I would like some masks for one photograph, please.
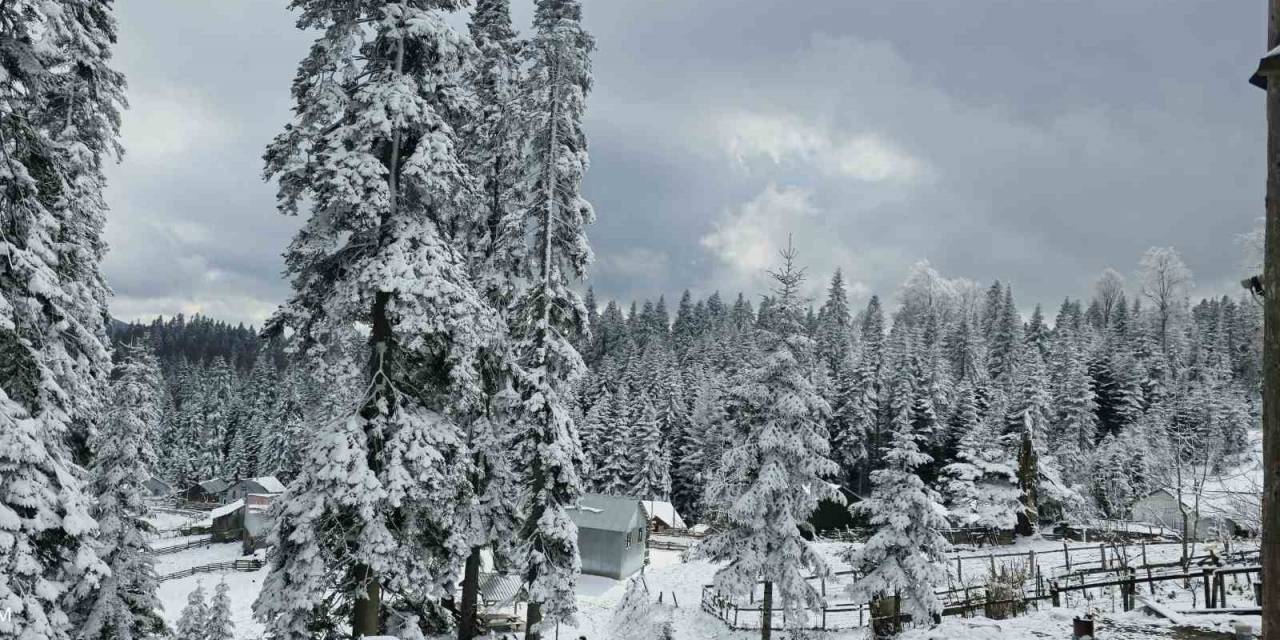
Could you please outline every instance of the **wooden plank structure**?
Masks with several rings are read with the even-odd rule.
[[[265,564],[262,560],[254,559],[239,559],[237,560],[210,564],[193,567],[176,572],[159,576],[160,582],[183,578],[202,573],[212,573],[228,571],[251,572],[261,569]]]

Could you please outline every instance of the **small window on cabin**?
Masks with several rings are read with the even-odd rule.
[[[628,532],[625,539],[625,548],[629,548],[631,545],[631,536],[630,532]]]

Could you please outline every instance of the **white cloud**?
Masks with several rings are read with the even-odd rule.
[[[849,135],[807,122],[796,117],[742,112],[719,118],[721,138],[726,151],[737,164],[745,167],[753,159],[764,157],[776,164],[799,162],[812,165],[825,175],[849,177],[867,182],[912,181],[927,174],[925,163],[900,149],[880,135],[871,133]]]
[[[749,277],[753,274],[760,274],[775,264],[778,250],[785,246],[786,238],[793,230],[806,228],[812,225],[818,210],[811,201],[811,193],[804,189],[768,185],[764,191],[735,211],[728,212],[715,226],[714,230],[701,239],[701,244],[708,249],[722,262],[738,273]]]
[[[193,150],[204,146],[224,144],[232,129],[222,114],[196,92],[173,87],[157,92],[134,91],[130,98],[131,108],[125,112],[122,127],[129,161],[143,164],[191,154]]]

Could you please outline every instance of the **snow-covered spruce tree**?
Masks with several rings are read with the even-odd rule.
[[[187,604],[181,612],[174,634],[174,640],[207,640],[209,615],[209,609],[205,599],[203,585],[198,583],[196,588],[189,595]]]
[[[1022,495],[1023,509],[1019,516],[1015,531],[1020,535],[1034,535],[1038,521],[1044,516],[1079,504],[1080,496],[1063,483],[1056,458],[1050,454],[1047,444],[1053,409],[1044,364],[1036,350],[1024,350],[1018,366],[1016,387],[1005,410],[1005,419],[1001,437],[1009,456],[1017,460],[1018,480]]]
[[[117,29],[108,4],[84,0],[20,1],[0,5],[0,38],[5,44],[0,66],[0,207],[5,228],[0,237],[0,448],[0,554],[0,603],[13,613],[0,621],[0,635],[58,640],[75,636],[70,611],[93,597],[105,568],[90,545],[95,529],[77,463],[89,462],[102,392],[111,366],[105,335],[107,290],[101,278],[104,162],[120,153],[118,137],[124,78],[108,66]]]
[[[1098,406],[1091,384],[1091,379],[1077,336],[1064,329],[1061,336],[1057,338],[1053,354],[1055,379],[1053,404],[1056,409],[1052,430],[1055,454],[1066,460],[1083,460],[1094,448],[1098,427],[1097,412]],[[1077,471],[1067,474],[1067,481],[1082,482],[1087,469],[1082,465],[1073,465]]]
[[[635,496],[647,500],[668,500],[671,484],[669,459],[658,422],[657,412],[647,393],[642,392],[637,402],[638,407],[631,433],[633,438],[629,444],[633,469],[631,485],[625,495]]]
[[[610,625],[609,639],[614,640],[674,640],[675,636],[671,608],[658,603],[655,596],[649,592],[642,578],[636,577],[629,581],[623,597],[615,608]]]
[[[483,211],[482,222],[472,235],[472,250],[487,268],[479,269],[480,286],[500,311],[505,311],[513,301],[518,289],[516,277],[527,260],[523,225],[519,208],[525,197],[521,190],[524,184],[520,179],[522,151],[518,94],[520,42],[512,25],[509,0],[477,0],[470,19],[469,30],[477,51],[468,80],[478,104],[465,132],[462,153],[480,187],[478,204]]]
[[[795,264],[796,252],[790,246],[783,254],[783,269],[773,273],[775,301],[769,324],[758,331],[763,354],[755,368],[742,372],[729,392],[730,419],[735,439],[722,458],[718,475],[707,487],[707,503],[719,506],[719,530],[699,545],[700,554],[723,565],[715,574],[714,585],[723,593],[745,595],[760,581],[764,582],[762,638],[769,639],[773,606],[783,609],[788,624],[801,625],[810,609],[821,605],[821,598],[805,576],[827,572],[826,563],[800,532],[823,499],[843,503],[843,497],[829,480],[839,471],[829,457],[826,423],[831,409],[819,395],[809,376],[815,363],[814,342],[803,334],[801,287],[804,274]]]
[[[157,360],[146,347],[126,345],[109,393],[104,419],[92,443],[95,457],[90,469],[91,481],[89,489],[97,499],[94,515],[100,527],[94,546],[110,571],[83,610],[77,613],[79,630],[76,637],[85,640],[135,640],[161,633],[164,629],[157,595],[158,581],[150,548],[144,535],[152,528],[143,519],[148,510],[143,486],[154,458],[149,435],[159,418],[158,397],[164,391]]]
[[[841,459],[858,463],[856,493],[865,494],[870,490],[870,471],[879,461],[882,438],[880,426],[881,416],[887,412],[887,384],[884,361],[884,346],[885,340],[883,311],[877,296],[873,294],[863,315],[861,331],[861,342],[862,348],[857,369],[855,386],[848,401],[849,407],[842,407],[842,414],[849,415],[849,423],[845,428],[851,436],[845,435],[845,442],[856,444],[854,449],[836,452]]]
[[[961,388],[957,404],[960,414],[952,424],[964,429],[956,447],[955,461],[942,469],[942,486],[950,519],[957,526],[1006,530],[1015,527],[1018,513],[1022,510],[1015,462],[1010,459],[1003,445],[987,424],[978,419],[974,405],[972,388]]]
[[[573,344],[584,327],[586,310],[570,282],[583,276],[592,257],[584,230],[594,219],[594,212],[579,190],[589,160],[582,120],[591,79],[589,55],[595,44],[582,25],[579,0],[536,0],[533,33],[525,51],[529,66],[523,89],[521,134],[526,143],[520,190],[526,194],[521,231],[528,230],[529,284],[519,297],[511,325],[524,374],[517,384],[524,404],[516,459],[523,472],[524,495],[518,557],[529,594],[527,638],[537,640],[549,625],[573,619],[576,609],[574,586],[580,568],[575,527],[566,510],[578,501],[582,488],[578,474],[582,453],[568,407],[573,383],[586,369]]]
[[[847,363],[852,344],[851,321],[845,284],[842,273],[838,268],[831,280],[828,290],[828,296],[818,316],[818,327],[815,338],[817,342],[818,353],[833,374],[838,375]]]
[[[703,375],[693,394],[693,403],[687,428],[682,435],[678,451],[679,459],[673,479],[673,500],[677,509],[693,522],[702,522],[706,506],[703,500],[707,479],[714,475],[719,463],[719,455],[722,450],[718,443],[724,417],[724,409],[721,399],[721,383],[718,374]]]
[[[900,610],[917,623],[932,624],[934,616],[941,611],[941,603],[934,592],[946,579],[945,561],[948,544],[938,531],[948,526],[946,509],[940,504],[937,494],[926,486],[916,472],[919,467],[930,462],[930,456],[920,451],[919,439],[909,422],[896,424],[883,456],[885,467],[872,473],[873,490],[869,498],[854,507],[867,515],[876,532],[864,546],[850,548],[842,557],[858,572],[858,578],[848,587],[849,594],[856,601],[869,601],[894,596],[898,597]]]
[[[229,589],[227,583],[223,579],[215,589],[215,593],[208,611],[208,616],[205,628],[206,632],[205,640],[234,640],[235,633],[231,615]]]
[[[355,324],[368,328],[369,358],[359,400],[313,433],[298,478],[292,482],[271,537],[277,551],[254,612],[277,640],[382,634],[384,593],[395,599],[387,604],[425,609],[453,591],[455,579],[470,549],[455,515],[467,494],[468,458],[457,416],[474,416],[481,393],[476,353],[502,340],[502,322],[474,286],[463,250],[474,219],[472,180],[459,155],[451,118],[464,111],[464,93],[458,85],[471,46],[448,25],[445,14],[458,8],[456,0],[363,0],[338,6],[324,0],[294,0],[300,27],[322,32],[300,67],[294,84],[295,118],[266,150],[267,174],[279,179],[279,208],[295,215],[304,200],[310,213],[285,256],[295,293],[268,326],[269,334],[292,328],[302,358],[320,359],[348,349],[344,342]]]

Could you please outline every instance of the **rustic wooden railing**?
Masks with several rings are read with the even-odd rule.
[[[188,577],[202,573],[212,573],[228,571],[248,572],[257,571],[266,565],[263,561],[256,559],[240,559],[236,560],[193,567],[158,577],[161,582]]]
[[[211,535],[200,539],[189,541],[185,543],[155,548],[151,549],[151,555],[168,555],[195,548],[199,548],[206,547],[213,542]]]

